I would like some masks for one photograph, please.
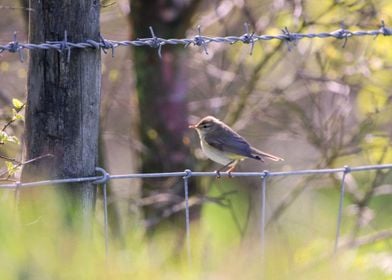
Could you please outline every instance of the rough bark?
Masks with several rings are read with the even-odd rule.
[[[26,181],[47,178],[61,178],[84,177],[94,175],[97,162],[98,148],[99,114],[101,75],[101,69],[100,50],[92,49],[72,50],[68,62],[66,49],[61,53],[55,50],[32,50],[30,53],[25,131],[25,159],[32,159],[45,154],[52,154],[54,157],[37,161],[24,167],[22,173],[22,180]],[[32,43],[39,43],[47,41],[62,41],[66,30],[69,42],[78,42],[88,39],[99,40],[99,25],[100,3],[96,0],[42,0],[40,1],[31,1],[30,26],[30,32],[29,36]],[[91,183],[82,183],[66,186],[70,205],[80,207],[82,222],[86,225],[91,224],[94,211],[96,194],[96,186]]]

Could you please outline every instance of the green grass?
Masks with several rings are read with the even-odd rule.
[[[391,275],[380,265],[390,252],[390,247],[387,241],[375,243],[359,249],[346,251],[332,258],[328,257],[332,250],[335,227],[337,204],[336,190],[329,189],[317,192],[309,192],[301,197],[280,220],[267,230],[265,254],[262,258],[256,222],[249,229],[248,238],[243,239],[229,209],[211,203],[204,205],[200,221],[191,224],[191,242],[192,258],[189,266],[185,248],[184,225],[163,226],[151,237],[146,237],[142,226],[135,224],[125,235],[125,246],[121,248],[111,239],[108,258],[105,254],[101,207],[97,207],[96,219],[92,235],[85,235],[77,226],[71,227],[66,221],[60,196],[51,191],[41,195],[40,201],[45,201],[44,205],[32,207],[21,207],[17,210],[12,191],[0,192],[0,279],[388,279]],[[242,228],[245,223],[249,201],[246,193],[239,192],[230,196],[234,211]],[[225,181],[219,186],[212,186],[208,196],[219,196],[220,192],[237,188]],[[380,225],[386,226],[387,214],[380,216]],[[382,198],[378,203],[388,207],[386,200]],[[345,221],[351,217],[345,216]]]

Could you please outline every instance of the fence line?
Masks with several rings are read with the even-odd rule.
[[[105,251],[108,256],[108,224],[107,201],[107,182],[111,180],[133,179],[179,177],[183,179],[184,192],[185,196],[185,214],[186,242],[188,259],[191,263],[191,243],[189,209],[189,195],[188,182],[193,177],[201,177],[203,176],[214,177],[218,174],[215,172],[194,172],[188,169],[182,172],[148,173],[135,173],[115,175],[111,175],[102,168],[98,167],[96,169],[97,173],[102,173],[98,176],[76,178],[47,180],[27,183],[17,182],[9,184],[0,184],[0,189],[17,191],[21,188],[37,187],[45,185],[57,185],[71,183],[92,182],[95,184],[102,185],[103,191],[104,219]],[[340,185],[340,195],[337,218],[336,233],[333,251],[336,252],[338,247],[340,235],[340,227],[342,219],[343,205],[345,190],[345,178],[348,173],[387,169],[392,169],[392,164],[380,164],[378,165],[368,165],[352,167],[346,166],[339,168],[315,169],[271,172],[266,170],[261,172],[233,172],[229,174],[226,172],[220,172],[220,176],[246,177],[257,177],[261,179],[260,237],[261,251],[263,254],[264,250],[265,226],[266,193],[267,177],[274,177],[303,176],[318,174],[330,174],[341,173],[343,174]]]
[[[100,35],[100,40],[96,41],[91,39],[87,39],[82,42],[69,42],[66,29],[64,32],[64,39],[60,41],[49,41],[42,43],[20,43],[17,39],[16,33],[14,33],[12,41],[4,45],[0,45],[0,53],[7,51],[11,53],[18,53],[21,61],[23,61],[23,50],[46,50],[53,49],[66,54],[69,62],[71,49],[83,49],[88,48],[101,49],[105,54],[107,50],[111,50],[114,57],[114,49],[118,47],[141,47],[145,46],[158,49],[158,55],[161,56],[161,50],[164,45],[182,45],[185,47],[192,45],[202,47],[205,53],[208,54],[207,46],[211,43],[224,43],[233,44],[239,42],[251,45],[250,54],[252,54],[254,43],[258,41],[280,40],[289,43],[295,43],[299,40],[306,38],[309,39],[318,38],[323,39],[327,38],[344,39],[344,47],[347,39],[353,37],[372,36],[376,37],[379,35],[388,36],[392,36],[392,28],[386,27],[384,21],[381,21],[380,29],[371,30],[363,30],[351,31],[342,27],[337,30],[329,32],[311,33],[298,33],[290,32],[285,26],[281,34],[273,35],[259,35],[249,32],[249,25],[245,23],[245,33],[240,36],[233,36],[217,37],[203,36],[198,25],[198,34],[192,38],[185,38],[177,39],[173,38],[165,39],[156,36],[152,27],[150,27],[151,38],[140,38],[133,40],[127,40],[121,41],[109,40]]]
[[[53,185],[71,183],[92,182],[100,184],[109,180],[134,179],[156,178],[177,177],[185,177],[189,178],[194,177],[216,177],[217,173],[215,172],[195,172],[188,169],[184,171],[176,172],[150,173],[135,173],[112,175],[106,172],[103,168],[96,167],[97,172],[103,174],[100,175],[88,177],[61,179],[47,180],[23,183],[18,181],[13,183],[4,184],[0,184],[0,189],[10,189],[36,187],[46,185]],[[392,169],[392,164],[379,164],[375,165],[366,165],[353,167],[345,166],[341,168],[311,169],[284,171],[279,171],[273,172],[266,170],[259,172],[231,172],[231,177],[280,177],[293,176],[322,174],[359,172],[364,171],[386,169]],[[220,172],[221,177],[230,176],[227,172]]]

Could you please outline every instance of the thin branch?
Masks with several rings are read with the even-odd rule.
[[[8,127],[9,126],[18,119],[14,118],[13,116],[3,127],[1,130],[1,131],[5,131]],[[20,108],[14,110],[18,113],[25,107],[25,102]]]
[[[249,98],[255,90],[256,86],[262,75],[261,74],[262,69],[278,54],[283,45],[289,42],[281,40],[274,50],[269,53],[265,54],[263,58],[257,63],[252,72],[249,79],[247,84],[240,90],[235,101],[236,102],[232,102],[227,111],[226,117],[224,119],[229,125],[233,125],[240,117],[247,104]],[[302,22],[297,31],[299,34],[305,28],[311,24],[311,22]],[[333,3],[321,14],[325,14],[330,11],[337,3]],[[275,63],[276,66],[279,63]],[[226,90],[223,91],[226,92]]]
[[[199,195],[190,197],[188,201],[189,208],[190,208],[207,203],[214,203],[223,207],[229,207],[227,201],[227,197],[237,192],[235,191],[228,191],[230,192],[223,193],[218,197],[211,197]],[[165,209],[159,217],[155,217],[145,221],[145,225],[147,229],[155,226],[173,215],[185,210],[186,204],[184,199],[180,203],[176,203],[169,208]]]
[[[7,161],[13,162],[17,164],[20,164],[21,162],[16,160],[16,159],[5,156],[0,154],[0,158],[1,158]]]
[[[362,218],[364,211],[367,207],[367,206],[373,197],[377,187],[383,182],[386,177],[388,173],[381,170],[376,170],[375,176],[371,184],[370,188],[365,194],[362,199],[356,202],[357,207],[358,205],[357,219],[355,224],[352,230],[351,235],[350,242],[355,243],[358,235],[363,225],[362,224]],[[384,149],[383,153],[378,163],[380,164],[383,162],[388,150],[388,146],[387,145]]]
[[[381,241],[386,240],[392,238],[392,229],[385,229],[387,230],[382,230],[378,232],[364,236],[358,237],[354,242],[350,240],[341,243],[341,245],[337,248],[340,250],[352,249],[355,248],[372,244]]]
[[[23,10],[31,12],[35,11],[34,10],[34,9],[23,7],[14,6],[0,5],[0,9],[4,9],[17,10]]]
[[[38,160],[40,160],[44,158],[50,157],[54,157],[54,155],[50,154],[45,154],[29,160],[24,162],[19,162],[13,166],[12,170],[14,170],[21,166],[23,166],[27,164],[29,164]],[[4,176],[5,174],[9,173],[9,170],[3,171],[5,172],[0,173],[0,177]],[[8,180],[9,178],[9,176],[7,176],[5,180]]]

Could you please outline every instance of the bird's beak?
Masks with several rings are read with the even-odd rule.
[[[196,129],[197,125],[189,125],[189,128]]]

